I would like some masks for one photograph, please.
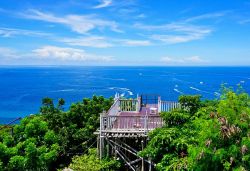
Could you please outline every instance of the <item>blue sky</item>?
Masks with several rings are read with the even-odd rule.
[[[27,0],[9,0],[0,2],[0,65],[136,65],[177,66],[215,66],[250,65],[250,0],[220,0],[216,1],[212,0],[187,0],[73,0],[45,0],[41,1]]]

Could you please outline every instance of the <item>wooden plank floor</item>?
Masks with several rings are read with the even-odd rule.
[[[162,121],[158,114],[150,114],[150,108],[153,107],[157,108],[157,105],[153,104],[154,105],[147,105],[146,107],[142,107],[140,111],[138,112],[121,112],[119,116],[114,123],[113,128],[115,130],[121,130],[119,131],[126,130],[138,130],[138,131],[142,129],[144,130],[146,129],[151,130],[155,128],[159,127],[162,125]]]

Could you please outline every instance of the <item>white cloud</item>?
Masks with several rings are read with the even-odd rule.
[[[179,59],[168,57],[164,57],[160,59],[162,60],[160,61],[167,63],[184,63],[184,60],[183,59]]]
[[[134,18],[146,18],[146,15],[142,13],[138,15]]]
[[[66,43],[70,45],[77,46],[89,47],[104,48],[111,47],[114,45],[106,41],[105,37],[97,36],[90,36],[88,37],[71,38],[65,38],[58,40],[65,43]]]
[[[10,48],[4,47],[0,47],[0,53],[1,55],[0,56],[6,58],[18,58],[18,56],[15,50],[14,50]]]
[[[194,64],[207,63],[208,61],[203,59],[198,56],[194,56],[183,58],[170,57],[166,56],[168,57],[162,57],[160,61],[168,64]]]
[[[159,33],[157,34],[153,34],[148,37],[151,38],[151,39],[161,41],[165,43],[171,44],[187,42],[194,40],[202,39],[203,38],[210,34],[212,31],[212,29],[206,27],[198,26],[193,25],[184,23],[170,23],[172,24],[158,25],[149,25],[135,24],[134,27],[152,32],[153,31]]]
[[[247,20],[243,20],[239,21],[239,24],[245,24],[250,23],[250,19],[245,19]]]
[[[191,57],[185,58],[186,62],[187,61],[198,63],[209,62],[206,60],[202,59],[198,56],[193,56]]]
[[[33,36],[39,36],[39,37],[44,36],[48,36],[51,34],[38,31],[34,31],[21,29],[12,28],[8,28],[0,27],[0,36],[5,37],[10,37],[18,35]]]
[[[121,43],[122,46],[147,46],[151,45],[151,42],[148,40],[138,40],[124,39],[117,39],[117,41]]]
[[[166,24],[160,25],[150,25],[138,24],[138,23],[133,26],[136,28],[141,29],[149,31],[166,31],[183,32],[193,32],[201,30],[201,28],[205,28],[203,27],[197,26],[189,24],[182,22],[177,23],[177,22],[175,23]]]
[[[103,8],[110,6],[112,4],[112,0],[102,0],[100,4],[96,6],[92,7],[96,9]]]
[[[204,32],[198,33],[198,32],[196,33],[188,33],[185,35],[152,35],[151,38],[155,40],[157,40],[170,44],[182,43],[192,41],[194,40],[198,40],[203,38],[209,33],[211,32]]]
[[[152,35],[148,36],[148,37],[154,40],[157,40],[166,43],[171,44],[188,42],[190,41],[202,39],[214,31],[208,26],[203,26],[191,23],[193,22],[203,20],[213,19],[222,17],[226,15],[226,14],[231,11],[221,11],[219,12],[203,14],[198,16],[191,17],[181,21],[169,23],[168,24],[156,25],[135,24],[133,28],[140,29],[146,31],[147,31]]]
[[[64,25],[70,27],[72,31],[82,34],[84,34],[92,30],[96,29],[100,29],[107,28],[113,31],[117,32],[121,32],[121,30],[119,30],[116,22],[107,20],[100,19],[93,15],[74,15],[56,16],[50,13],[46,13],[36,10],[32,9],[34,10],[28,10],[28,12],[19,15],[24,18],[29,19],[38,20],[52,23],[56,23]]]
[[[63,61],[112,61],[113,59],[112,57],[106,56],[100,56],[92,54],[87,53],[83,50],[82,49],[70,48],[61,47],[53,46],[46,46],[39,48],[32,51],[34,56],[36,56],[43,59],[55,59]]]
[[[129,39],[117,39],[109,37],[95,36],[86,36],[86,37],[68,38],[64,38],[54,39],[60,42],[62,42],[72,46],[92,47],[99,48],[105,48],[121,46],[129,46],[133,47],[144,46],[148,46],[152,44],[149,40],[145,40]]]
[[[208,13],[192,17],[189,18],[184,21],[186,22],[191,22],[201,20],[208,19],[212,19],[222,17],[226,15],[229,11],[219,11],[221,12],[209,13]]]

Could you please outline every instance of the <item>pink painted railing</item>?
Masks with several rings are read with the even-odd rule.
[[[161,117],[159,116],[155,116],[149,115],[151,116],[131,115],[133,116],[103,116],[101,120],[102,130],[103,131],[149,131],[159,127],[162,127],[163,125],[163,121]]]
[[[114,103],[113,104],[108,111],[107,114],[113,116],[114,115],[118,115],[120,111],[120,106],[119,99],[115,99]]]

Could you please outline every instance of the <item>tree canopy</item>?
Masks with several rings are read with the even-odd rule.
[[[229,89],[224,89],[223,95],[222,95],[220,100],[211,102],[201,102],[199,96],[182,96],[179,98],[182,108],[168,112],[164,112],[161,114],[165,122],[165,127],[156,129],[150,133],[150,141],[144,151],[140,152],[140,156],[149,157],[157,164],[157,170],[250,170],[250,99],[248,94],[243,92],[236,93]]]
[[[109,109],[113,101],[113,98],[106,99],[101,96],[93,96],[93,98],[85,98],[82,102],[74,103],[71,105],[69,110],[65,111],[63,107],[65,103],[64,99],[59,99],[56,106],[51,98],[44,98],[42,101],[42,106],[39,114],[26,117],[22,119],[20,124],[14,126],[13,135],[9,133],[9,130],[2,131],[0,137],[0,170],[16,170],[20,171],[35,170],[56,170],[56,168],[62,168],[66,166],[70,163],[73,156],[82,154],[87,152],[88,147],[95,145],[96,138],[94,133],[99,126],[99,116],[101,112]]]
[[[164,127],[156,129],[149,133],[149,141],[146,147],[138,154],[143,157],[150,158],[156,165],[156,169],[160,171],[167,170],[240,170],[250,170],[250,100],[249,95],[241,90],[235,92],[230,89],[224,88],[220,99],[210,101],[208,100],[201,100],[201,96],[180,96],[179,101],[182,107],[168,112],[162,112],[161,115],[165,123]],[[65,101],[59,98],[57,105],[51,98],[43,98],[42,105],[39,114],[33,115],[23,118],[19,124],[15,125],[11,134],[8,128],[1,130],[0,139],[0,170],[6,171],[11,170],[15,171],[52,170],[61,169],[67,167],[77,171],[92,170],[119,170],[120,162],[110,158],[99,160],[93,148],[96,144],[96,137],[93,133],[99,128],[99,114],[105,110],[108,110],[113,102],[112,98],[107,99],[100,96],[94,96],[91,98],[85,98],[80,102],[72,104],[69,109],[65,111],[64,107]]]

